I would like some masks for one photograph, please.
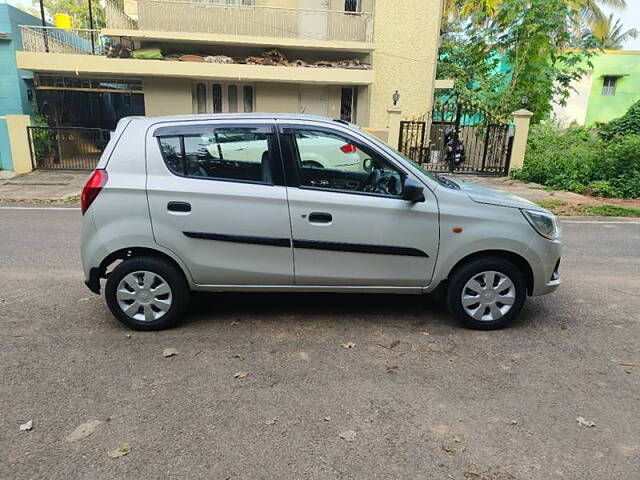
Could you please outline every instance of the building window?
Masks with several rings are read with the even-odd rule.
[[[254,111],[254,93],[253,87],[249,85],[245,85],[243,88],[244,106],[244,112],[249,113]]]
[[[604,96],[614,96],[616,93],[616,88],[618,77],[612,76],[605,76],[604,78],[602,94]]]
[[[359,1],[357,0],[345,0],[345,5],[344,10],[348,12],[355,12],[359,11]]]
[[[347,121],[352,123],[355,122],[355,106],[356,92],[354,87],[343,87],[341,90],[341,101],[340,116],[341,120]]]
[[[229,104],[228,111],[230,113],[236,113],[238,110],[238,89],[237,85],[228,85],[228,106]]]
[[[37,89],[48,90],[92,91],[104,93],[106,92],[121,93],[143,93],[143,88],[141,80],[132,80],[100,78],[65,77],[43,74],[37,74],[34,82]]]
[[[253,112],[255,103],[255,89],[253,85],[243,84],[225,84],[214,82],[199,82],[194,84],[193,95],[192,99],[193,103],[193,111],[197,113],[222,113]]]
[[[213,84],[212,87],[213,110],[213,113],[222,113],[222,85],[218,84]]]
[[[206,97],[206,85],[202,83],[198,83],[196,86],[196,105],[198,114],[202,114],[207,112]]]

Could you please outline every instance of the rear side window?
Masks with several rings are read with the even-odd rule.
[[[214,128],[197,131],[190,130],[184,133],[170,134],[158,136],[159,146],[166,165],[172,173],[183,176],[198,178],[243,181],[272,184],[271,134],[259,133],[254,128],[233,128]]]

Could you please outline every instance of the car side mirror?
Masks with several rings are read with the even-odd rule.
[[[424,186],[417,181],[411,178],[407,177],[404,182],[403,186],[402,195],[402,199],[411,202],[425,202],[424,190]]]

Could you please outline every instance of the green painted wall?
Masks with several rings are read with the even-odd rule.
[[[585,125],[590,126],[596,123],[604,123],[624,115],[630,106],[640,100],[640,52],[622,51],[612,52],[608,51],[594,57],[592,61],[594,66],[593,73],[593,78],[585,122]],[[622,76],[617,80],[616,93],[612,96],[601,95],[605,76]]]

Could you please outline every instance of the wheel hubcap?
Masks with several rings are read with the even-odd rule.
[[[492,271],[485,271],[474,276],[467,282],[462,291],[461,299],[463,308],[468,315],[476,320],[483,321],[492,321],[500,319],[510,311],[515,301],[516,295],[516,291],[515,286],[510,278],[506,275],[500,272]]]
[[[125,276],[120,282],[116,291],[116,296],[119,307],[127,316],[137,321],[150,322],[160,319],[167,313],[172,304],[172,293],[168,283],[159,275],[155,273],[147,271],[136,271]]]

